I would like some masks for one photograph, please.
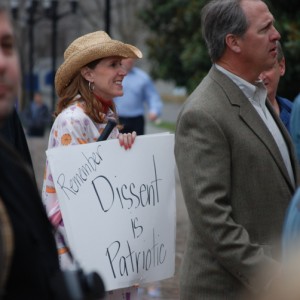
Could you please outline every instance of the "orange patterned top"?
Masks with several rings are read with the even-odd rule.
[[[96,141],[103,130],[106,124],[95,123],[84,111],[84,104],[79,100],[62,111],[57,117],[53,125],[49,136],[48,149],[56,147],[82,144],[94,142]],[[49,218],[54,227],[59,229],[68,245],[65,232],[62,218],[50,167],[47,160],[46,163],[42,192],[42,198]],[[56,240],[58,249],[66,247],[61,240],[60,235],[56,234]],[[114,128],[108,139],[117,138],[119,132],[117,128]],[[115,117],[111,109],[106,116],[110,118]],[[61,263],[62,267],[68,267],[63,265],[64,263],[61,258]]]

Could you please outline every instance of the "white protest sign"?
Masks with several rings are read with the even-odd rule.
[[[175,185],[174,134],[162,134],[141,136],[137,138],[132,148],[127,150],[120,146],[118,140],[111,140],[81,145],[56,148],[46,151],[52,173],[69,242],[73,253],[85,271],[97,271],[103,279],[107,290],[115,289],[172,277],[175,270],[175,242],[176,220]]]

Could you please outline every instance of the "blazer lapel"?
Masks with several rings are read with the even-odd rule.
[[[268,129],[263,121],[257,113],[250,103],[248,104],[251,106],[249,109],[241,105],[240,116],[243,120],[254,133],[268,149],[270,153],[289,185],[294,190],[295,186],[291,181],[282,157],[277,145],[271,133]],[[282,134],[282,129],[281,132]],[[290,154],[290,149],[289,152]]]
[[[295,188],[294,184],[291,181],[282,157],[277,145],[272,135],[263,121],[247,98],[237,85],[227,76],[213,67],[210,72],[211,77],[222,85],[225,93],[230,103],[234,106],[240,106],[240,117],[266,147],[270,153],[271,157],[273,158],[281,172],[283,176],[293,191]],[[267,102],[267,106],[275,120],[286,142],[291,159],[292,166],[294,171],[295,180],[297,183],[294,161],[291,154],[292,152],[292,146],[285,130],[277,117],[272,109],[270,109],[270,104]]]
[[[270,102],[267,99],[266,104],[267,106],[274,119],[282,134],[288,148],[288,150],[290,157],[292,167],[294,175],[296,186],[298,186],[299,182],[299,163],[296,157],[297,157],[294,145],[291,139],[290,135],[282,121],[281,121],[279,116],[277,115]]]

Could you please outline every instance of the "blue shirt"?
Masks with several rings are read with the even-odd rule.
[[[300,93],[295,99],[293,105],[290,121],[290,131],[292,139],[296,149],[298,161],[300,162]]]
[[[284,124],[289,132],[290,132],[290,120],[293,104],[290,100],[277,96],[276,95],[276,99],[279,105],[280,111],[280,118],[281,120]]]
[[[123,81],[123,87],[124,95],[121,97],[116,97],[114,101],[116,105],[117,113],[120,117],[131,117],[144,116],[145,112],[145,106],[147,106],[149,112],[159,115],[161,114],[162,107],[163,105],[160,97],[149,75],[142,70],[138,68],[134,67],[125,77]]]

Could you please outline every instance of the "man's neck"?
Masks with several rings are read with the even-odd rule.
[[[270,97],[268,94],[268,99],[272,106],[276,112],[279,117],[280,113],[280,107],[277,100],[276,101],[276,97],[274,96]]]
[[[238,63],[231,60],[220,59],[217,63],[216,61],[217,64],[225,69],[230,72],[248,82],[254,85],[255,85],[255,83],[258,79],[259,74],[253,73],[253,74],[250,72],[251,68],[242,68],[241,64]],[[232,66],[234,66],[241,66],[238,68]]]

